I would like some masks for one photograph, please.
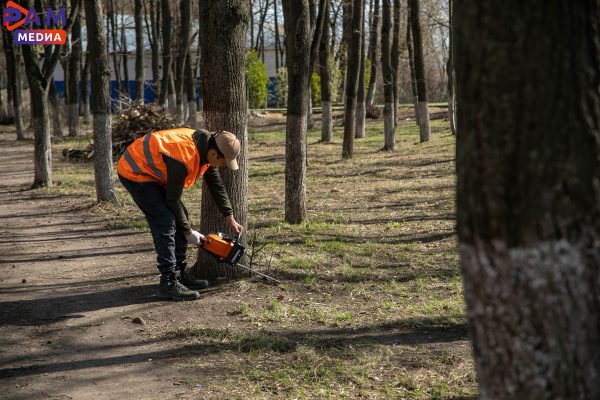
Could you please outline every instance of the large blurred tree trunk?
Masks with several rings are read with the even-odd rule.
[[[143,8],[142,4],[143,0],[135,0],[134,12],[136,45],[135,72],[135,99],[143,103],[144,101],[144,52],[143,29]]]
[[[470,335],[472,339],[481,399],[549,400],[554,399],[600,399],[600,350],[600,197],[599,185],[600,169],[600,69],[600,41],[600,2],[588,0],[568,2],[538,0],[519,3],[519,7],[491,7],[486,0],[454,2],[455,54],[458,110],[457,169],[458,230]]]
[[[286,38],[286,64],[288,68],[288,96],[286,134],[285,206],[285,218],[288,223],[297,224],[306,219],[306,190],[305,186],[306,164],[306,143],[307,117],[310,50],[310,21],[308,0],[282,0]]]
[[[84,0],[85,4],[87,33],[91,80],[92,99],[91,104],[93,116],[94,158],[94,167],[97,201],[116,201],[113,176],[111,122],[110,71],[106,42],[107,38],[102,24],[103,19],[101,3],[93,0]]]
[[[382,6],[381,51],[381,58],[384,93],[384,145],[383,150],[390,151],[395,149],[395,133],[393,83],[394,82],[391,56],[392,38],[392,19],[391,0],[382,0]]]
[[[420,142],[428,141],[430,136],[430,129],[428,108],[427,91],[424,64],[424,59],[422,45],[422,39],[419,12],[420,11],[419,0],[409,0],[410,10],[411,29],[413,40],[413,50],[415,70],[415,76],[417,85],[418,105],[418,118],[420,130]]]
[[[202,90],[204,98],[204,117],[208,131],[226,130],[235,134],[241,143],[241,152],[238,158],[239,170],[234,172],[224,168],[220,168],[220,173],[229,195],[236,220],[243,226],[247,226],[247,203],[248,181],[247,158],[248,145],[247,122],[247,105],[245,83],[245,44],[250,11],[248,0],[231,0],[227,2],[220,0],[202,0],[200,4],[200,22]],[[225,220],[214,204],[205,184],[203,181],[200,231],[204,233],[220,231],[229,233]],[[218,263],[204,252],[200,251],[194,269],[194,274],[207,279],[214,279],[218,277],[235,277],[240,274],[240,270]]]
[[[369,58],[371,63],[370,70],[370,77],[366,102],[368,106],[374,106],[375,93],[377,78],[377,69],[378,61],[377,52],[379,41],[380,20],[379,15],[379,8],[380,10],[379,0],[370,0],[373,5],[372,14],[372,18],[370,26],[369,54]]]
[[[69,77],[67,90],[68,92],[68,136],[77,136],[79,132],[79,87],[81,64],[82,49],[81,44],[81,21],[80,14],[79,12],[74,21],[72,32],[72,43],[71,50],[68,62],[68,77]],[[81,6],[81,0],[76,0],[80,8]]]
[[[330,51],[329,47],[330,33],[329,24],[327,20],[323,26],[323,32],[321,38],[319,52],[319,62],[320,80],[321,94],[322,116],[322,125],[321,142],[330,142],[332,138],[332,108],[331,101],[330,78],[330,68],[329,63]],[[330,6],[329,5],[330,1],[327,1],[325,13],[328,19]]]
[[[353,0],[352,20],[351,29],[351,38],[348,49],[348,64],[346,82],[346,93],[344,113],[344,133],[342,153],[342,158],[346,159],[352,158],[353,153],[355,130],[357,95],[360,64],[360,55],[361,45],[363,13],[363,0]]]

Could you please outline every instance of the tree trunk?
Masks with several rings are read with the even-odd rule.
[[[188,112],[187,120],[186,124],[193,128],[198,128],[197,114],[196,95],[196,80],[193,75],[192,59],[189,53],[186,59],[185,78],[186,83],[185,87]]]
[[[348,74],[348,62],[349,56],[348,51],[352,35],[352,16],[353,0],[342,0],[341,4],[343,16],[342,17],[342,36],[339,48],[339,60],[340,70],[343,71],[342,93],[342,103],[346,104],[346,97]]]
[[[142,0],[135,0],[135,6],[134,8],[135,18],[136,53],[135,64],[135,99],[143,103],[144,101],[144,50],[143,31],[142,27],[143,19],[142,13],[143,9],[142,4]]]
[[[117,92],[119,95],[122,91],[122,82],[120,72],[120,62],[118,49],[117,42],[117,35],[116,20],[114,8],[114,0],[108,0],[108,7],[107,30],[108,35],[108,27],[110,21],[110,33],[112,41],[112,45],[113,55],[112,59],[113,63],[113,71],[115,75],[116,87]],[[107,42],[107,49],[108,47],[108,40]]]
[[[400,61],[400,19],[401,11],[400,0],[394,0],[393,15],[393,38],[391,52],[393,75],[393,102],[394,124],[397,126],[399,122],[399,109],[400,71],[399,65]]]
[[[181,24],[179,54],[177,66],[179,67],[176,77],[177,77],[176,81],[177,85],[176,89],[177,105],[177,113],[178,119],[182,124],[185,120],[184,111],[184,98],[187,99],[185,95],[184,85],[186,64],[186,60],[189,56],[189,52],[191,35],[191,30],[192,14],[191,5],[189,0],[180,0],[180,14]],[[193,85],[193,82],[187,82],[188,85]]]
[[[89,44],[86,49],[86,56],[83,68],[81,74],[81,92],[82,104],[83,124],[90,124],[90,117],[89,94]]]
[[[368,90],[366,103],[370,106],[374,106],[375,93],[377,78],[377,67],[378,63],[377,52],[379,41],[380,18],[379,17],[379,0],[374,0],[372,15],[372,19],[370,27],[369,56],[371,62],[370,71],[370,77]]]
[[[61,102],[57,95],[56,90],[54,79],[51,79],[48,91],[48,97],[52,110],[51,116],[52,122],[52,136],[59,139],[63,137],[62,120],[62,111]]]
[[[7,91],[11,92],[12,95],[9,99],[9,107],[7,107],[7,113],[14,116],[17,140],[21,140],[25,138],[24,134],[25,130],[23,123],[22,112],[22,99],[21,76],[21,71],[19,59],[20,57],[17,48],[14,44],[12,33],[8,32],[7,30],[3,30],[3,40],[7,70]],[[4,9],[4,6],[2,6],[2,13]]]
[[[408,4],[407,20],[407,25],[406,40],[409,63],[411,89],[414,109],[416,125],[420,125],[419,115],[418,108],[418,96],[416,80],[415,73],[415,69],[413,49],[413,43],[411,31],[412,23],[411,25],[410,10],[410,3],[406,3]]]
[[[275,64],[276,68],[275,73],[276,71],[276,74],[280,67],[279,52],[280,43],[279,30],[278,10],[277,6],[278,0],[273,0],[273,12],[275,36]]]
[[[417,84],[419,122],[420,132],[420,142],[428,141],[430,136],[430,130],[428,108],[426,80],[425,79],[424,60],[422,46],[421,31],[419,13],[420,8],[419,4],[419,0],[409,0],[410,5],[411,23],[411,28],[413,39],[413,47],[415,70],[415,76]]]
[[[172,60],[171,39],[172,21],[170,8],[168,0],[160,0],[161,5],[162,27],[162,34],[163,44],[162,48],[163,60],[162,65],[163,73],[160,94],[159,104],[164,107],[167,101],[167,97],[169,93],[169,89],[171,77],[171,68]]]
[[[600,254],[598,244],[600,236],[600,208],[598,178],[600,174],[600,147],[597,130],[600,124],[599,59],[600,4],[595,1],[566,2],[528,1],[517,7],[490,7],[486,0],[454,1],[456,89],[458,105],[457,168],[458,172],[457,191],[458,229],[467,313],[481,399],[510,399],[535,400],[600,398],[598,379],[600,372]]]
[[[48,93],[40,81],[34,80],[28,78],[29,82],[31,102],[31,110],[33,126],[34,142],[34,181],[32,188],[48,186],[52,186],[52,161],[48,104]]]
[[[366,115],[365,100],[365,49],[365,34],[363,34],[360,43],[360,55],[359,64],[360,62],[358,81],[357,102],[356,113],[356,117],[355,138],[365,138],[365,119]],[[361,26],[364,31],[364,15],[361,22]]]
[[[449,54],[447,64],[447,77],[448,81],[447,85],[448,91],[448,118],[450,125],[451,132],[456,136],[456,102],[455,87],[454,58],[453,18],[452,7],[453,0],[449,0],[449,21],[450,25],[449,30],[449,47],[448,52]]]
[[[247,203],[248,181],[247,156],[248,147],[247,122],[247,105],[245,85],[245,51],[246,35],[250,12],[247,0],[231,0],[226,3],[220,0],[201,0],[200,5],[200,26],[202,49],[201,64],[202,82],[202,91],[204,98],[204,117],[208,131],[226,130],[235,134],[241,143],[241,152],[238,158],[239,170],[234,172],[224,168],[220,168],[220,173],[229,195],[236,220],[243,226],[247,226]],[[206,187],[204,182],[201,209],[201,232],[206,233],[218,231],[229,232],[224,219],[214,204]],[[231,278],[239,276],[242,271],[219,263],[204,252],[199,252],[197,261],[194,267],[195,274],[206,279],[213,279],[224,276]],[[245,242],[245,234],[241,241]]]
[[[160,97],[160,83],[159,85],[160,78],[159,63],[160,41],[159,34],[160,20],[160,14],[158,4],[159,0],[150,0],[151,36],[152,39],[151,44],[152,44],[151,48],[152,54],[151,58],[152,70],[152,84],[154,91],[154,102],[158,101]]]
[[[73,24],[72,33],[72,40],[71,53],[68,62],[68,74],[69,78],[68,83],[68,136],[77,136],[79,132],[79,87],[81,64],[81,56],[82,52],[81,47],[81,21],[79,12]],[[80,5],[80,0],[77,0]]]
[[[359,76],[360,63],[359,61],[361,45],[363,13],[363,0],[353,0],[352,21],[352,33],[348,51],[348,64],[345,108],[344,113],[344,133],[342,155],[344,159],[352,158],[354,142],[356,115],[357,95]]]
[[[306,164],[306,121],[308,101],[309,68],[311,40],[310,35],[310,21],[308,0],[282,0],[286,38],[286,64],[288,68],[288,97],[286,131],[286,160],[285,183],[285,218],[287,222],[294,224],[300,223],[306,219],[306,190],[305,186]]]
[[[395,132],[394,111],[393,82],[394,82],[391,56],[392,32],[391,0],[382,0],[382,6],[381,51],[381,59],[383,80],[384,94],[384,145],[383,150],[387,151],[391,151],[395,149]]]
[[[320,44],[319,55],[320,86],[321,90],[322,122],[321,142],[330,142],[332,138],[332,112],[331,99],[329,63],[329,44],[330,36],[329,23],[325,23],[323,27],[323,31]],[[329,0],[326,6],[325,15],[329,16]]]
[[[131,98],[130,91],[130,82],[128,68],[128,54],[127,41],[125,31],[125,24],[124,19],[122,13],[121,24],[121,50],[122,54],[121,59],[121,63],[123,70],[123,76],[124,82],[123,87],[123,91],[127,96],[127,97]]]
[[[106,43],[107,39],[102,24],[103,19],[101,3],[93,0],[84,0],[86,12],[86,22],[88,37],[88,45],[90,66],[92,97],[91,105],[93,116],[94,150],[94,167],[97,201],[116,201],[113,175],[112,152],[111,123],[110,107],[111,103],[110,90],[110,70]]]

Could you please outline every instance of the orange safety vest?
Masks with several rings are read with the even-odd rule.
[[[128,147],[118,162],[117,171],[120,176],[135,182],[158,182],[165,186],[167,182],[167,170],[162,155],[168,156],[184,164],[188,172],[184,182],[184,187],[188,188],[194,185],[198,177],[203,175],[210,166],[209,162],[200,166],[200,155],[192,135],[196,130],[188,128],[179,128],[168,130],[153,132],[137,139]]]

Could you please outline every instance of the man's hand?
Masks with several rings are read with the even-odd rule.
[[[201,241],[205,239],[204,235],[203,235],[198,232],[194,230],[190,230],[185,236],[186,240],[189,244],[199,245]]]
[[[232,214],[225,218],[230,227],[233,232],[237,235],[241,234],[243,232],[244,228],[240,224],[239,225]]]

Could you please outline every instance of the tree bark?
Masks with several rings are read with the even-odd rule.
[[[102,23],[103,19],[101,3],[93,0],[84,0],[86,13],[86,21],[91,80],[92,98],[91,105],[93,116],[94,150],[94,170],[97,201],[116,201],[113,175],[112,152],[111,123],[110,109],[111,105],[110,88],[110,70],[106,43],[107,39]]]
[[[166,106],[171,77],[172,52],[171,47],[171,39],[172,21],[169,0],[159,0],[161,4],[162,30],[162,34],[163,44],[162,48],[163,60],[162,65],[163,73],[160,94],[159,104],[164,107]]]
[[[89,58],[89,44],[86,49],[86,55],[84,65],[81,74],[81,98],[82,104],[83,124],[90,124],[90,118],[89,95]]]
[[[392,34],[392,19],[391,0],[382,0],[382,6],[381,55],[382,70],[384,91],[384,145],[383,150],[387,151],[391,151],[395,149],[395,137],[394,106],[393,83],[394,82],[391,56]]]
[[[143,21],[142,11],[143,13],[142,0],[135,0],[134,13],[135,25],[136,47],[135,70],[135,98],[142,103],[144,102],[144,50],[143,31],[142,27]]]
[[[411,23],[411,28],[413,39],[413,47],[415,70],[415,75],[417,86],[419,123],[420,131],[420,142],[428,141],[430,136],[430,130],[428,108],[427,92],[422,45],[421,31],[419,13],[420,8],[419,4],[419,0],[409,0],[410,5]]]
[[[330,52],[329,49],[330,32],[329,27],[329,23],[325,23],[323,27],[323,31],[320,44],[319,55],[320,86],[321,90],[322,122],[321,142],[330,142],[332,138],[332,110],[331,99],[329,63]],[[325,15],[329,16],[329,1],[327,1]]]
[[[81,64],[81,57],[82,53],[81,42],[81,20],[79,12],[76,18],[75,18],[72,30],[72,41],[71,52],[68,63],[68,74],[69,78],[68,83],[68,136],[77,136],[79,132],[79,87]],[[76,0],[80,8],[81,4],[80,0]]]
[[[360,62],[358,81],[356,116],[355,138],[365,138],[365,120],[366,114],[365,99],[365,58],[366,54],[365,43],[365,34],[362,34],[360,44],[360,55],[359,64]],[[364,15],[361,23],[361,27],[364,31]]]
[[[342,153],[342,159],[352,158],[354,142],[356,115],[357,96],[360,62],[359,62],[362,32],[363,10],[363,0],[353,0],[352,21],[352,33],[348,51],[348,63],[346,87],[346,94],[344,116],[344,133]]]
[[[54,79],[51,79],[49,86],[48,93],[48,97],[52,110],[51,116],[52,124],[52,136],[59,139],[63,138],[62,119],[62,111],[61,102],[57,94]]]
[[[378,63],[377,50],[379,46],[379,33],[380,27],[379,8],[380,10],[379,0],[374,0],[372,15],[372,19],[370,27],[369,56],[371,62],[370,71],[370,77],[366,102],[368,106],[374,106],[375,93],[377,78],[377,67]]]
[[[306,164],[306,122],[308,101],[309,69],[311,40],[310,35],[310,20],[308,0],[283,0],[282,3],[285,23],[286,43],[286,64],[288,68],[288,97],[286,131],[286,160],[285,183],[285,218],[287,222],[294,224],[300,223],[306,219],[306,190],[305,186]]]
[[[410,3],[407,3],[408,7],[407,18],[407,25],[406,40],[409,63],[410,79],[411,88],[416,124],[420,126],[420,116],[418,110],[418,96],[416,80],[415,73],[415,69],[413,47],[413,43],[411,31],[412,27],[410,15]]]
[[[519,7],[490,7],[488,0],[454,1],[456,89],[458,107],[457,164],[457,201],[459,241],[470,335],[473,345],[480,399],[540,399],[600,399],[598,379],[600,372],[600,256],[598,244],[600,236],[600,195],[598,181],[600,174],[600,146],[598,131],[600,120],[599,64],[600,60],[600,4],[596,1],[563,2],[531,1],[520,3]]]
[[[184,115],[184,101],[185,97],[184,82],[186,64],[186,60],[189,56],[189,52],[191,35],[191,29],[192,15],[191,4],[189,0],[180,0],[180,16],[181,24],[179,54],[177,66],[180,68],[178,72],[176,81],[177,85],[176,89],[177,105],[177,113],[178,119],[182,124],[185,120]],[[193,82],[188,82],[187,85],[193,85]]]
[[[2,31],[7,71],[7,90],[12,94],[9,98],[9,107],[7,107],[7,113],[14,116],[15,120],[16,136],[18,141],[24,139],[25,128],[23,124],[22,109],[22,95],[21,80],[20,55],[17,48],[14,43],[13,38],[11,33],[3,29]],[[2,14],[4,10],[4,6],[2,4]]]
[[[196,80],[193,74],[192,60],[189,54],[186,60],[185,77],[186,83],[185,87],[188,112],[187,120],[186,124],[193,128],[198,128],[197,114],[196,93]]]
[[[456,84],[455,80],[454,63],[454,58],[453,17],[452,6],[453,0],[449,0],[449,21],[450,25],[449,30],[449,44],[447,66],[447,75],[448,83],[447,81],[448,97],[448,118],[450,125],[451,132],[456,136],[456,101],[455,88]]]
[[[248,182],[247,155],[248,145],[247,122],[247,105],[245,85],[245,45],[250,10],[247,0],[231,0],[226,3],[220,0],[201,0],[200,5],[200,17],[202,91],[204,98],[204,117],[208,131],[226,130],[235,134],[241,143],[241,152],[238,158],[239,170],[234,172],[224,168],[220,168],[220,173],[229,195],[236,220],[243,226],[247,226],[247,204]],[[201,232],[206,233],[218,231],[228,232],[224,219],[212,200],[204,182],[201,211]],[[195,274],[206,279],[214,279],[218,277],[236,277],[242,274],[240,270],[218,263],[204,252],[199,252],[194,269]],[[241,240],[245,242],[245,234]]]
[[[399,122],[399,110],[400,70],[399,66],[400,62],[400,19],[401,11],[400,0],[393,0],[393,37],[391,53],[391,60],[393,72],[393,102],[394,124],[397,126]]]

